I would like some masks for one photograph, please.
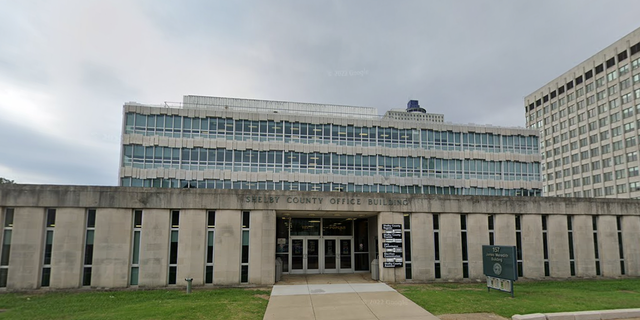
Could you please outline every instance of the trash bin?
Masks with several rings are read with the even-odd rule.
[[[374,280],[379,280],[379,267],[378,260],[376,257],[371,263],[371,279]]]
[[[283,265],[282,260],[280,257],[277,257],[275,263],[275,267],[276,271],[275,276],[275,282],[276,282],[280,281],[282,274]]]

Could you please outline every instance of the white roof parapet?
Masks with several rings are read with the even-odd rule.
[[[285,113],[292,114],[313,115],[317,116],[321,115],[336,116],[348,118],[371,119],[379,119],[378,110],[372,107],[367,107],[308,103],[247,99],[216,97],[185,95],[183,99],[182,108],[195,108],[199,109],[206,108],[215,108],[232,109],[240,111],[261,111],[270,110],[275,113]]]

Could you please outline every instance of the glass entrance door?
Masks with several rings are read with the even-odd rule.
[[[339,272],[344,272],[349,273],[353,272],[352,259],[352,249],[351,245],[352,243],[351,239],[340,239],[339,241],[340,245],[339,264],[340,267]]]
[[[319,267],[320,261],[320,241],[318,237],[291,237],[291,273],[298,273],[302,274],[319,273],[320,269]]]
[[[324,247],[323,248],[323,273],[349,273],[353,272],[352,261],[352,239],[343,237],[325,237],[323,240]]]

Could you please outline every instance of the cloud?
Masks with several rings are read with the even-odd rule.
[[[586,7],[581,0],[527,2],[502,0],[405,1],[401,4],[358,1],[301,2],[288,0],[235,2],[194,0],[177,1],[127,0],[99,1],[61,0],[39,2],[15,1],[4,3],[0,15],[0,109],[3,135],[0,144],[4,150],[0,162],[0,174],[19,181],[61,183],[114,184],[117,179],[123,102],[132,101],[154,104],[181,100],[183,95],[192,94],[378,107],[381,114],[392,108],[403,108],[408,99],[417,99],[430,112],[444,114],[447,122],[524,126],[523,97],[638,27],[636,13],[640,11],[640,3],[634,0],[592,1]],[[611,19],[603,20],[603,13],[609,11]]]

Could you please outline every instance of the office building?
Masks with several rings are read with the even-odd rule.
[[[182,103],[157,106],[126,102],[124,107],[120,185],[145,187],[320,191],[434,194],[530,196],[541,196],[539,140],[537,130],[444,123],[444,115],[430,114],[414,100],[409,102],[406,110],[391,110],[381,117],[375,108],[196,96],[185,96]]]
[[[640,198],[640,175],[638,158],[640,133],[640,29],[639,28],[548,83],[525,98],[527,126],[540,131],[542,159],[542,172],[545,196],[631,198]]]

